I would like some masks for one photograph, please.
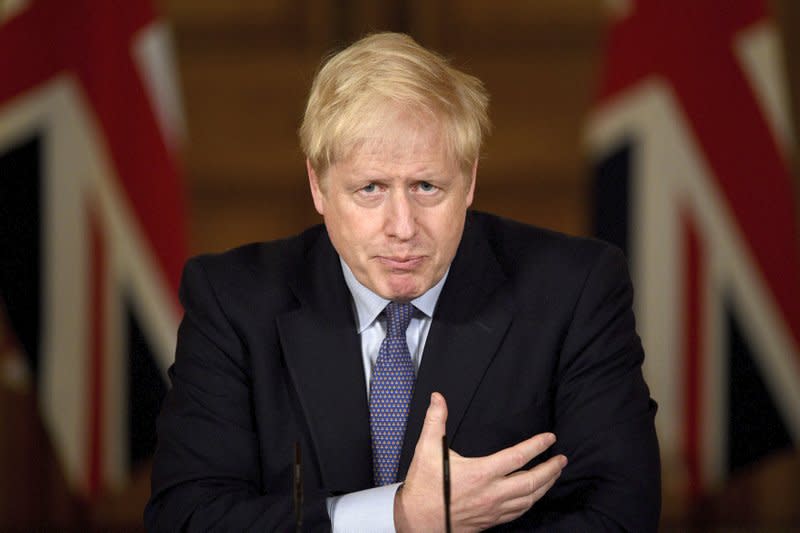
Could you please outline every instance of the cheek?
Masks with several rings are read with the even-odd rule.
[[[373,217],[357,210],[342,208],[340,205],[337,209],[331,210],[325,220],[330,232],[335,235],[332,238],[336,239],[341,246],[346,244],[347,248],[346,252],[354,253],[365,248],[374,238],[375,231],[372,227],[374,224]]]

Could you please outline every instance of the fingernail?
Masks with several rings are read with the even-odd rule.
[[[547,436],[546,440],[548,444],[549,445],[550,445],[556,442],[556,435],[552,433],[548,433]]]
[[[561,468],[563,468],[568,464],[568,460],[567,457],[562,455],[560,463],[561,463]]]

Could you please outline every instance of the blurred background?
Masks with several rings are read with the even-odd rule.
[[[658,421],[664,467],[663,531],[800,530],[800,272],[797,207],[800,88],[800,4],[791,0],[674,1],[524,0],[284,0],[36,1],[0,1],[0,385],[0,529],[138,530],[148,493],[154,417],[166,388],[165,375],[181,310],[174,295],[184,257],[290,235],[320,221],[311,204],[297,134],[309,85],[322,58],[368,32],[384,30],[407,32],[482,80],[490,91],[493,128],[480,163],[475,208],[569,233],[599,236],[617,243],[628,253],[637,290],[636,312],[648,357],[646,372],[654,397],[661,405]]]

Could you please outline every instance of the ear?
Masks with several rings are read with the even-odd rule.
[[[466,198],[466,207],[469,208],[473,202],[476,183],[478,160],[476,159],[472,167],[470,179],[469,187]]]
[[[324,194],[321,189],[319,178],[308,159],[306,159],[306,166],[311,193],[314,205],[316,210],[319,214],[324,216],[324,211],[325,201]]]

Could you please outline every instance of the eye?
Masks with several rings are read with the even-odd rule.
[[[378,188],[376,184],[374,183],[369,183],[369,184],[361,188],[361,192],[368,194],[371,194],[377,192]]]
[[[423,181],[418,184],[418,186],[419,190],[426,193],[430,193],[436,191],[437,187],[428,182]]]

